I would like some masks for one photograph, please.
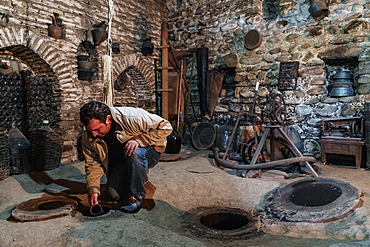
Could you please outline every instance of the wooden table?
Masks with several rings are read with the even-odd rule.
[[[319,141],[321,145],[321,156],[322,162],[326,162],[327,160],[327,154],[331,154],[348,155],[355,156],[355,164],[357,168],[360,168],[362,163],[362,158],[364,142],[361,138],[356,138],[334,137],[323,137],[323,138],[319,140]]]

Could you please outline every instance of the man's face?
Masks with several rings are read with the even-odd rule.
[[[100,120],[96,119],[91,119],[87,125],[84,127],[90,132],[91,132],[94,137],[103,137],[107,134],[109,133],[111,126],[111,117],[107,115],[106,122],[101,122]]]

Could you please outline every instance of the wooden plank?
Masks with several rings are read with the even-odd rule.
[[[164,70],[172,70],[175,68],[171,67],[163,67],[159,66],[161,67],[157,67],[157,69]]]
[[[176,72],[180,73],[180,62],[186,53],[185,51],[170,51],[169,54],[169,63],[173,68]]]
[[[169,92],[169,107],[168,105],[169,113],[169,120],[175,129],[179,130],[180,120],[180,112],[184,110],[184,82],[186,79],[186,57],[184,56],[185,52],[183,51],[169,51],[169,65],[175,68],[174,70],[170,70],[168,75],[169,77],[169,83],[168,87],[173,89],[173,92]]]
[[[160,49],[166,49],[171,47],[168,45],[165,46],[161,45],[163,46],[158,46],[155,48]]]
[[[161,67],[168,67],[168,48],[164,48],[168,46],[168,30],[167,23],[163,22],[162,24],[161,33],[162,47],[164,47],[162,50],[162,62]],[[168,108],[169,101],[168,103],[168,92],[164,91],[162,93],[162,110],[161,114],[163,118],[168,119],[169,115]],[[162,88],[167,90],[168,86],[168,69],[162,69]]]
[[[168,101],[168,119],[175,128],[176,125],[177,115],[177,111],[178,91],[178,86],[179,74],[176,72],[171,72],[169,73],[168,82],[168,87],[173,89],[173,91],[169,92],[168,95],[169,96]]]
[[[178,94],[177,114],[177,120],[176,127],[181,136],[183,136],[183,126],[184,106],[184,101],[185,93],[184,95],[185,90],[186,76],[186,61],[185,59],[181,59],[180,64],[180,73],[179,77]]]
[[[171,88],[164,89],[163,87],[163,89],[159,89],[156,91],[161,92],[171,92],[174,90]]]

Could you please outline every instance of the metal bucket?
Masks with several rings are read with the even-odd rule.
[[[192,142],[194,147],[199,150],[205,150],[210,148],[213,144],[215,140],[216,136],[216,132],[214,127],[211,123],[207,122],[202,122],[197,124],[197,125],[193,131],[192,136]]]
[[[344,70],[337,72],[332,78],[332,88],[330,92],[330,97],[340,97],[353,96],[354,94],[354,90],[352,86],[352,78],[351,74],[349,70]]]
[[[100,45],[100,44],[108,38],[108,34],[106,30],[102,28],[95,28],[92,30],[92,34],[95,47],[96,46]]]
[[[85,61],[80,61],[76,62],[78,63],[78,69],[87,70],[91,70],[97,67],[97,62]]]
[[[309,10],[310,14],[314,19],[316,21],[318,21],[326,17],[327,16],[329,11],[328,4],[326,1],[318,0],[311,0],[310,2],[310,6]]]
[[[143,44],[142,45],[141,51],[144,56],[148,56],[152,55],[152,54],[154,50],[154,46],[151,42],[151,38],[150,38],[146,40],[145,40]]]

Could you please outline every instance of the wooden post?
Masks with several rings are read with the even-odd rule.
[[[181,133],[182,135],[182,131],[179,129],[182,129],[181,124],[182,126],[184,114],[184,98],[185,86],[186,62],[184,58],[180,60],[180,69],[179,82],[177,96],[177,120],[176,125],[177,131]]]
[[[168,69],[169,71],[168,62],[168,47],[169,49],[168,40],[168,30],[167,23],[163,22],[161,32],[162,46],[158,48],[162,48],[162,61],[160,69],[162,70],[162,80],[161,78],[162,84],[162,90],[160,90],[162,94],[161,107],[162,107],[161,116],[166,119],[168,119],[169,115],[168,108]]]

